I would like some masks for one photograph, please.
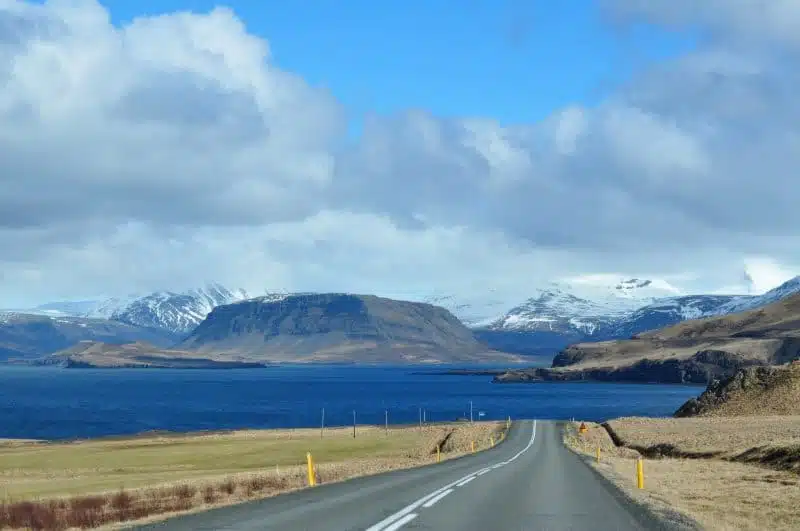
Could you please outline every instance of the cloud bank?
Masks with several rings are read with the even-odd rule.
[[[211,279],[246,289],[343,290],[406,296],[433,291],[500,291],[515,302],[540,283],[564,276],[617,273],[673,279],[689,291],[768,289],[779,278],[799,272],[800,246],[796,213],[800,159],[800,72],[790,66],[800,57],[798,2],[786,0],[697,2],[604,0],[605,13],[623,25],[633,20],[703,31],[698,50],[643,71],[596,107],[570,106],[535,124],[501,124],[489,117],[441,118],[422,110],[367,117],[359,139],[349,140],[347,112],[329,93],[273,63],[268,42],[249,33],[233,11],[221,7],[204,14],[181,13],[141,17],[121,27],[112,25],[108,12],[94,0],[31,2],[0,0],[0,300],[5,306],[55,298],[112,295],[159,288],[182,289]],[[756,282],[752,271],[766,271]]]

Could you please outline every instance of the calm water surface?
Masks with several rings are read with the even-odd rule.
[[[387,409],[390,423],[417,423],[421,407],[427,419],[434,421],[468,417],[472,400],[475,418],[502,419],[506,417],[551,419],[576,417],[588,420],[601,420],[625,415],[652,416],[669,415],[687,399],[700,393],[703,388],[683,386],[585,383],[493,384],[487,376],[443,376],[412,374],[425,368],[369,367],[287,366],[252,370],[74,370],[51,368],[0,367],[0,438],[64,439],[129,434],[155,430],[181,431],[277,427],[317,427],[324,407],[327,426],[351,424],[354,409],[359,423],[383,424]]]

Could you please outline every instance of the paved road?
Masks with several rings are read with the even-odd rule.
[[[562,445],[560,424],[552,422],[521,421],[514,424],[505,442],[490,450],[418,469],[401,471],[308,489],[268,499],[174,519],[138,529],[186,531],[201,530],[360,531],[434,530],[443,531],[623,530],[662,529],[659,524],[626,502],[617,491],[601,478],[577,456]]]

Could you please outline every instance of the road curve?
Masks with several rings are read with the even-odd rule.
[[[663,525],[630,503],[612,486],[598,475],[579,457],[563,446],[559,422],[520,421],[515,423],[505,442],[492,449],[469,456],[415,469],[398,471],[303,490],[262,500],[176,518],[137,528],[144,530],[196,531],[203,530],[360,531],[434,530],[439,531],[496,531],[571,530],[616,531],[666,529]]]

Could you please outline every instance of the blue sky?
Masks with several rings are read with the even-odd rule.
[[[693,46],[691,39],[648,26],[616,31],[603,20],[594,0],[448,0],[405,1],[317,0],[310,2],[231,0],[223,4],[233,9],[251,31],[269,40],[277,66],[301,75],[308,83],[326,86],[349,109],[355,121],[366,112],[388,113],[409,108],[421,108],[440,116],[489,116],[503,123],[531,122],[543,118],[554,110],[573,103],[592,104],[622,82],[632,70],[648,62],[685,52]],[[220,3],[209,0],[105,0],[117,25],[135,17],[184,10],[206,12]]]

